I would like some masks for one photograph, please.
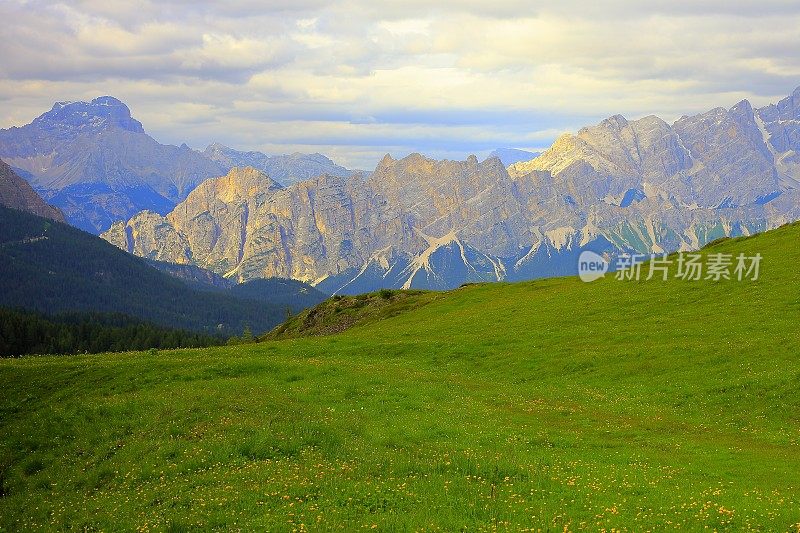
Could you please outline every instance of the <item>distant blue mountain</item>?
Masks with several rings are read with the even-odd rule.
[[[144,209],[166,214],[203,180],[225,174],[220,165],[186,146],[162,145],[147,135],[141,123],[132,117],[129,108],[122,102],[110,96],[103,96],[88,102],[59,102],[28,125],[0,130],[0,156],[36,189],[49,202],[62,209],[69,223],[92,233],[101,233],[115,221],[125,219]]]
[[[489,154],[489,157],[498,157],[505,166],[508,166],[518,162],[528,161],[540,155],[541,153],[511,148],[497,148]]]
[[[346,177],[356,172],[336,164],[330,159],[322,154],[316,153],[311,154],[299,153],[275,155],[269,155],[256,151],[245,152],[232,149],[219,143],[213,143],[206,148],[203,154],[211,160],[218,164],[227,171],[235,167],[245,167],[249,166],[261,171],[282,185],[287,186],[299,181],[311,179],[323,174],[342,177]]]

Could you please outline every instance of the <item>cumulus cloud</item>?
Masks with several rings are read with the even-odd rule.
[[[774,101],[800,84],[800,8],[795,0],[673,0],[588,2],[584,0],[503,0],[489,3],[482,0],[284,0],[178,1],[70,0],[7,0],[0,4],[0,16],[7,21],[0,49],[0,127],[23,124],[50,107],[55,100],[86,99],[109,93],[126,101],[145,126],[160,141],[201,147],[212,141],[271,152],[321,151],[355,167],[370,167],[385,153],[427,152],[440,157],[462,157],[471,152],[483,154],[498,146],[542,148],[558,135],[617,112],[632,117],[655,113],[669,120],[748,97],[758,105]]]

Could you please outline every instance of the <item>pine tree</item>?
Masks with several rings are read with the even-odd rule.
[[[244,330],[242,334],[241,341],[243,343],[250,343],[254,342],[254,338],[251,330],[249,326],[250,325],[245,325]]]

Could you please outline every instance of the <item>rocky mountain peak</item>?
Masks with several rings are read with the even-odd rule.
[[[33,124],[49,129],[82,129],[100,130],[114,128],[137,133],[144,133],[144,128],[140,122],[132,118],[130,110],[122,101],[110,96],[101,96],[89,102],[56,102],[51,110],[34,119]]]
[[[427,157],[422,154],[417,152],[413,152],[405,157],[399,160],[399,161],[407,163],[415,164],[428,161],[433,161],[433,159]]]
[[[792,94],[779,102],[776,106],[782,118],[787,119],[795,119],[800,118],[800,87],[798,87]]]
[[[391,166],[395,161],[395,160],[391,155],[387,153],[379,162],[375,170],[377,172],[378,172],[386,168]]]
[[[617,114],[603,120],[598,127],[611,129],[619,131],[626,127],[629,123],[627,119],[623,115]]]
[[[505,165],[499,156],[490,156],[479,164],[481,168],[485,170],[490,173],[498,173],[505,172]]]
[[[246,204],[254,199],[282,189],[281,185],[259,170],[252,167],[233,167],[226,175],[206,180],[202,183],[187,196],[185,201],[170,216],[173,220],[177,216],[181,216],[188,211],[200,213],[204,211],[213,211],[222,204],[241,205]]]
[[[236,151],[229,147],[221,143],[217,142],[213,142],[206,147],[204,151],[204,154],[209,157],[218,156],[226,156],[230,154],[236,153]]]
[[[374,172],[375,175],[390,174],[407,174],[421,171],[425,168],[429,166],[435,162],[418,153],[412,153],[400,159],[395,159],[387,154],[378,164]]]
[[[753,108],[751,103],[747,99],[743,99],[731,108],[731,113],[738,114],[753,115]]]
[[[223,189],[245,191],[254,189],[259,190],[273,190],[280,189],[283,187],[272,179],[265,173],[251,166],[245,167],[234,167],[224,176],[216,180]]]
[[[300,152],[295,152],[290,155],[290,158],[295,160],[304,159],[320,164],[329,165],[333,165],[334,163],[330,158],[318,152],[307,154]]]

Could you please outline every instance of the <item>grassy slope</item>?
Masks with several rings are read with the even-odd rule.
[[[512,528],[575,529],[621,528],[639,531],[655,527],[796,530],[800,521],[800,407],[800,337],[797,326],[800,315],[800,226],[791,226],[755,238],[719,243],[711,251],[761,252],[765,257],[759,282],[619,282],[609,279],[586,285],[572,278],[464,287],[411,312],[351,329],[341,334],[225,348],[162,353],[10,360],[0,363],[0,465],[5,463],[0,528],[68,527],[189,529],[193,527],[288,530],[298,528],[468,529]]]
[[[407,290],[401,291],[384,289],[380,291],[353,296],[338,295],[328,299],[293,316],[262,337],[266,340],[273,340],[312,336],[329,335],[342,332],[353,327],[381,321],[419,308],[439,298],[446,297],[447,293],[416,290]]]

